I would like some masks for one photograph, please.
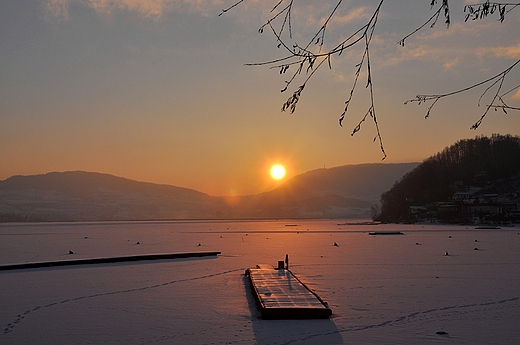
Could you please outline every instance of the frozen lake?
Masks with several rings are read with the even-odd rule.
[[[123,222],[101,223],[0,224],[0,265],[32,262],[147,254],[204,251],[221,251],[219,257],[47,268],[0,272],[0,344],[405,344],[514,344],[520,337],[520,229],[481,230],[464,226],[398,225],[359,226],[345,224],[345,220],[282,220],[278,221]],[[288,253],[291,271],[328,302],[334,313],[330,320],[261,320],[244,277],[244,269],[260,264],[276,265]],[[386,236],[370,236],[368,231],[402,231],[404,235]]]

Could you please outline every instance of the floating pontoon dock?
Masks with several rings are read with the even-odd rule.
[[[270,319],[300,319],[327,318],[331,316],[332,311],[322,299],[297,278],[293,274],[290,270],[284,268],[274,269],[273,267],[264,265],[259,265],[255,268],[251,268],[246,271],[246,276],[248,277],[251,284],[254,296],[263,318]]]

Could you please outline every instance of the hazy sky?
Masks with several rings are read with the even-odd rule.
[[[258,33],[258,28],[268,19],[269,10],[278,0],[246,1],[223,16],[218,16],[222,8],[232,5],[234,0],[1,0],[0,8],[0,180],[15,175],[39,174],[54,171],[82,170],[108,173],[137,180],[192,188],[213,195],[252,194],[272,189],[277,185],[269,177],[269,167],[276,162],[286,165],[289,177],[313,169],[351,164],[380,162],[382,157],[378,143],[372,141],[376,131],[368,121],[354,137],[349,134],[367,110],[366,79],[360,79],[360,86],[342,127],[337,126],[362,51],[357,48],[333,59],[332,70],[324,69],[309,82],[294,114],[280,112],[281,106],[299,84],[281,94],[287,76],[266,67],[248,67],[243,64],[278,58],[283,55],[270,32]],[[483,114],[486,97],[478,108],[479,96],[486,88],[438,101],[429,119],[424,119],[427,107],[402,104],[419,93],[440,93],[453,91],[497,74],[520,58],[520,8],[513,9],[500,24],[496,15],[481,21],[464,23],[463,1],[450,0],[452,24],[448,30],[440,21],[433,29],[427,28],[407,40],[404,48],[397,45],[399,40],[431,16],[429,1],[387,1],[383,6],[371,49],[375,104],[388,162],[420,161],[461,139],[494,133],[520,135],[520,112],[492,111],[477,131],[468,129]],[[345,1],[327,32],[325,44],[330,45],[364,24],[379,1]],[[294,39],[303,44],[305,37],[317,29],[337,1],[296,0],[293,16]],[[504,82],[504,92],[519,84],[520,66]],[[517,90],[504,97],[511,106],[520,106],[520,94]]]

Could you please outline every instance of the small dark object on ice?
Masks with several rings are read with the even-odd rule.
[[[441,335],[448,335],[448,333],[444,331],[437,331],[436,334]]]
[[[446,256],[450,256],[449,255],[448,251],[445,251],[444,255]]]
[[[479,250],[476,246],[474,249],[475,250]]]
[[[335,242],[334,241],[334,246],[339,247],[339,245]]]
[[[478,240],[475,240],[475,242],[478,242]]]
[[[139,240],[137,243],[136,241],[136,245],[139,245],[140,244]]]
[[[75,253],[71,250],[70,249],[68,254],[73,254]]]
[[[200,247],[201,245],[199,242],[198,246]]]
[[[417,242],[414,244],[419,245],[421,244]]]

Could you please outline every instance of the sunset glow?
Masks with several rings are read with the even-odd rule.
[[[411,37],[403,48],[396,43],[434,14],[429,1],[384,2],[374,34],[370,62],[374,75],[375,108],[370,110],[369,88],[357,88],[341,126],[337,125],[363,55],[363,39],[354,49],[337,54],[309,79],[293,115],[281,108],[311,72],[306,65],[290,86],[286,84],[299,69],[296,63],[282,73],[265,65],[244,66],[283,58],[287,52],[269,30],[260,35],[257,30],[269,20],[273,6],[279,1],[246,1],[219,16],[222,11],[238,1],[155,0],[87,0],[0,1],[0,181],[15,175],[39,175],[55,171],[101,172],[138,181],[179,186],[214,196],[251,195],[271,191],[287,178],[317,169],[380,162],[383,157],[379,142],[373,142],[376,111],[387,163],[419,162],[459,140],[493,133],[520,135],[520,117],[517,111],[490,111],[476,132],[469,129],[486,110],[478,104],[486,86],[439,100],[425,121],[429,103],[418,107],[404,102],[418,94],[447,93],[497,75],[519,58],[520,7],[508,12],[501,23],[496,14],[483,20],[465,22],[464,4],[455,4],[450,9],[452,22],[449,29],[440,23],[434,27],[427,26]],[[369,21],[377,2],[355,1],[343,2],[327,27],[326,40],[311,48],[328,50]],[[293,2],[293,38],[301,45],[318,31],[332,9],[328,7],[339,2]],[[508,74],[499,95],[512,107],[519,107],[520,91],[514,89],[520,80],[520,64]],[[496,91],[497,84],[482,97],[481,105],[488,105]],[[269,172],[273,164],[282,164],[287,171],[271,177]],[[366,66],[359,73],[358,85],[367,85]],[[285,16],[280,16],[272,23],[277,31]]]
[[[286,170],[284,166],[280,164],[276,164],[272,166],[270,170],[270,174],[273,179],[279,180],[285,177],[286,173]]]

